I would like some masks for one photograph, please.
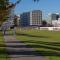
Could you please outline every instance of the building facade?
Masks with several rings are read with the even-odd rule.
[[[52,21],[52,25],[55,27],[60,27],[60,18],[57,20]]]
[[[34,10],[34,11],[22,13],[20,16],[20,17],[21,23],[20,21],[21,26],[40,26],[42,22],[42,11],[38,10]]]
[[[31,12],[30,15],[30,25],[36,26],[40,26],[42,22],[42,11],[38,10],[35,10]]]
[[[20,16],[20,24],[22,27],[29,26],[30,22],[30,12],[24,12],[26,13],[22,13]]]
[[[60,19],[60,15],[56,13],[57,14],[51,14],[51,20],[58,20],[59,17]]]
[[[57,20],[58,22],[59,17],[60,19],[60,14],[58,13],[51,13],[48,15],[49,19],[50,22],[49,22],[51,25],[55,23]]]

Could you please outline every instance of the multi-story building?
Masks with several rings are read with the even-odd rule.
[[[35,11],[27,12],[26,12],[20,15],[20,17],[21,23],[20,21],[21,26],[40,26],[42,22],[42,11],[38,10],[33,10]]]
[[[25,26],[29,26],[30,22],[30,12],[24,12],[26,13],[22,13],[20,16],[20,25],[24,27]]]
[[[30,12],[30,25],[36,26],[40,26],[42,21],[42,11],[38,10],[33,10],[35,11]]]

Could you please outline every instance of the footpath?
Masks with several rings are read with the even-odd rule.
[[[4,36],[6,47],[6,53],[7,53],[10,60],[49,60],[47,57],[43,56],[36,56],[36,52],[35,54],[34,50],[35,52],[34,48],[28,47],[30,46],[25,45],[25,43],[24,43],[19,40],[17,40],[15,35],[9,35],[9,33],[7,31],[6,34]]]

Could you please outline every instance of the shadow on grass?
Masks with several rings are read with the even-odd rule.
[[[42,51],[41,50],[37,51],[33,50],[35,51],[28,51],[30,50],[24,51],[25,50],[19,51],[21,50],[17,51],[13,51],[15,50],[9,51],[7,49],[7,54],[10,55],[10,54],[13,55],[28,55],[41,56],[60,56],[60,48],[56,47],[52,47],[52,44],[51,46],[47,45],[48,46],[44,45],[43,46],[44,42],[40,41],[41,43],[41,45],[36,44],[32,45],[34,44],[21,45],[15,45],[11,46],[13,45],[9,45],[6,47],[14,48],[18,49],[16,48],[29,48],[27,49],[32,48],[36,48],[40,49],[41,48],[46,49]],[[27,43],[31,43],[33,41],[16,41],[12,42],[6,42],[9,43],[25,43],[23,44]],[[37,41],[36,41],[32,43],[37,43]],[[50,49],[48,52],[47,49]],[[53,42],[49,42],[52,43],[53,45]],[[46,41],[45,43],[47,43]],[[55,44],[55,43],[54,42],[54,44]],[[57,51],[59,52],[56,52]]]
[[[48,42],[38,41],[34,40],[36,41],[33,40],[29,40],[31,41],[19,41],[22,43],[31,43],[42,44],[54,46],[59,46],[60,48],[60,42]]]
[[[14,48],[18,49],[16,48],[45,48],[45,50],[41,51],[42,50],[37,51],[33,50],[35,51],[31,51],[27,50],[28,51],[21,50],[17,51],[11,50],[6,50],[4,53],[2,49],[0,52],[2,52],[0,54],[4,54],[7,53],[9,55],[26,55],[31,56],[29,55],[38,56],[60,56],[60,52],[56,52],[52,50],[60,51],[60,48],[47,46],[43,45],[39,45],[35,44],[36,45],[17,45],[11,46],[13,45],[7,45],[6,47]],[[6,43],[25,43],[29,41],[23,41],[25,42],[21,41],[17,41],[11,42],[13,41],[9,42]],[[47,51],[47,49],[51,49],[51,51]]]
[[[8,56],[7,52],[6,54],[6,49],[4,49],[0,48],[0,58],[7,58]]]
[[[0,55],[5,54],[6,54],[6,50],[4,49],[5,50],[0,49]]]
[[[30,45],[26,44],[28,45],[13,45],[15,46],[9,45],[5,47],[19,48],[42,48],[49,49],[53,50],[60,51],[60,48],[56,47],[51,47],[54,46],[60,46],[60,43],[52,42],[48,42],[38,41],[34,41],[30,40],[32,41],[18,41],[6,42],[9,43],[25,43],[23,44],[28,43],[37,43],[33,45],[32,44]],[[10,51],[6,50],[6,52],[9,56],[10,54],[15,55],[28,55],[41,56],[60,56],[60,52],[48,51]],[[26,34],[17,34],[17,35],[21,36],[19,35],[24,36],[32,37],[43,38],[48,38],[50,37],[42,36],[38,36]],[[12,35],[10,34],[5,34],[8,35]],[[38,45],[39,44],[41,45]],[[47,45],[47,46],[46,47],[46,45]],[[50,46],[49,47],[49,45],[50,45]]]
[[[16,44],[20,43],[24,43],[26,45],[15,45],[11,46],[13,45],[9,45],[6,47],[12,47],[21,48],[25,47],[26,48],[45,48],[54,50],[59,51],[60,51],[60,46],[59,48],[60,43],[58,42],[59,43],[55,42],[46,42],[40,41],[36,41],[30,40],[32,41],[15,41],[5,42],[8,43],[18,43]]]
[[[60,48],[50,46],[42,45],[36,45],[38,44],[31,45],[33,44],[29,45],[28,44],[26,45],[15,45],[11,46],[13,45],[9,45],[6,47],[18,48],[42,48],[49,49],[53,50],[60,51]]]
[[[43,38],[48,38],[50,37],[44,36],[39,36],[27,34],[24,34],[16,33],[17,36],[23,36],[32,37]],[[13,33],[7,33],[9,34],[5,34],[5,36],[11,36],[15,34]]]
[[[21,33],[16,33],[17,36],[23,36],[32,37],[43,38],[50,38],[47,36],[39,36],[27,34]]]
[[[24,34],[16,33],[17,36],[24,36],[31,37],[42,38],[50,38],[47,36],[39,36],[27,34]],[[5,34],[5,36],[11,36],[15,34],[13,33],[9,33]],[[2,36],[1,34],[0,36]]]
[[[60,56],[60,52],[48,51],[45,50],[41,51],[34,51],[36,50],[32,51],[26,51],[22,50],[16,51],[12,50],[8,50],[4,49],[6,50],[0,50],[0,55],[24,55],[33,56],[31,55],[36,56]],[[16,48],[16,47],[15,46],[15,48]]]
[[[12,51],[7,51],[8,55],[26,55],[30,56],[28,55],[39,56],[60,56],[60,53],[59,52],[47,51],[14,51],[16,52]]]

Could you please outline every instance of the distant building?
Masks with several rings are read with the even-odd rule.
[[[55,27],[56,25],[56,23],[60,17],[60,14],[58,13],[53,13],[49,14],[49,20],[52,26],[52,23]]]
[[[21,25],[19,24],[20,20],[20,15],[17,15],[17,26]]]
[[[20,16],[20,25],[23,27],[31,25],[30,24],[30,12],[24,12],[26,13],[22,13]]]
[[[42,22],[42,11],[38,10],[34,10],[34,11],[22,13],[20,16],[20,17],[21,23],[20,21],[21,26],[40,26]]]
[[[42,11],[38,10],[35,10],[31,12],[30,15],[30,25],[36,26],[40,26],[42,22]]]
[[[52,21],[52,25],[55,27],[60,27],[60,17],[58,20],[54,20]]]
[[[60,15],[56,13],[57,14],[51,14],[51,20],[58,20],[59,17],[60,19]]]

